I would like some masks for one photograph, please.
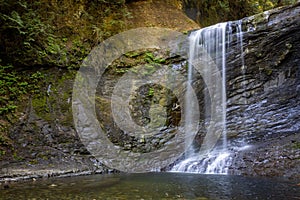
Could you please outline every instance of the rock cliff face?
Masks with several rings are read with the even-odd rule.
[[[240,52],[239,49],[231,49],[228,53],[227,84],[228,106],[227,121],[228,133],[233,142],[242,140],[247,144],[252,145],[249,149],[238,153],[232,166],[232,173],[236,174],[265,175],[273,175],[286,176],[294,178],[300,178],[297,173],[300,169],[300,151],[299,147],[300,137],[300,125],[299,121],[300,111],[300,17],[300,4],[290,7],[268,11],[242,20],[244,30],[243,41],[244,67],[241,58],[236,52]],[[233,43],[239,43],[236,39]]]
[[[299,41],[300,23],[300,3],[293,6],[272,10],[237,21],[227,23],[226,63],[226,82],[227,110],[226,119],[228,150],[233,156],[227,160],[230,165],[228,174],[241,174],[255,176],[281,176],[299,180],[300,154],[299,144],[300,138],[300,125],[299,121],[300,111],[300,56],[299,51],[300,45]],[[181,169],[207,167],[201,163],[207,163],[200,159],[181,168]],[[203,135],[200,130],[194,144],[195,147],[201,147]],[[218,63],[222,62],[221,52],[213,54],[209,52],[211,57]],[[194,77],[193,83],[204,84],[199,74]],[[205,111],[205,105],[200,103],[201,109]],[[214,36],[210,39],[214,42]],[[221,43],[221,39],[215,43]],[[243,33],[239,32],[242,27]],[[183,163],[190,160],[186,159]],[[204,90],[200,89],[200,93]]]
[[[231,169],[232,174],[279,176],[285,176],[293,178],[299,178],[300,156],[300,125],[299,121],[300,111],[300,3],[296,5],[274,10],[250,17],[242,20],[244,30],[243,41],[244,66],[243,67],[239,48],[236,44],[241,42],[234,38],[227,54],[227,95],[228,99],[227,116],[227,127],[230,142],[238,146],[249,145],[249,147],[236,152]],[[72,122],[71,101],[74,72],[54,70],[44,70],[45,78],[40,95],[29,98],[23,105],[24,111],[10,133],[11,143],[6,144],[18,152],[11,157],[2,157],[1,164],[0,178],[26,175],[37,176],[55,175],[78,172],[102,172],[106,169],[86,151],[80,140]],[[167,109],[167,116],[166,129],[148,144],[142,137],[138,140],[128,137],[117,128],[111,119],[110,107],[107,97],[113,88],[114,81],[130,68],[151,62],[177,67],[182,74],[186,74],[186,62],[184,58],[174,57],[163,52],[147,49],[142,53],[133,52],[124,56],[114,63],[111,70],[107,72],[105,78],[106,84],[98,91],[99,96],[96,100],[97,105],[103,112],[97,113],[99,120],[105,125],[111,141],[129,151],[148,152],[168,142],[173,133],[173,128],[177,126],[181,116],[178,100],[173,96],[171,91],[165,90],[159,85],[150,85],[139,88],[139,95],[131,103],[134,118],[138,124],[145,125],[151,114],[149,101],[153,100],[156,93],[156,101]],[[202,94],[203,84],[201,77],[194,82],[201,106],[204,100]],[[201,145],[201,135],[204,131],[200,130],[199,135],[196,139],[196,144]],[[149,74],[153,69],[153,65],[144,71]]]

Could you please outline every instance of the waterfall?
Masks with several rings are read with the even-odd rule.
[[[190,130],[192,122],[192,118],[193,106],[190,105],[190,99],[189,99],[192,93],[192,89],[191,87],[187,87],[186,93],[184,99],[184,105],[185,109],[184,118],[184,129],[186,137],[185,138],[185,157],[187,158],[191,156],[194,153],[193,148],[190,148],[190,144],[192,144],[193,136],[192,138],[190,134],[192,131]],[[192,85],[193,75],[192,67],[191,66],[190,61],[188,64],[188,77],[187,81],[190,86]],[[190,42],[190,46],[189,50],[190,50],[189,54],[194,54],[195,45],[197,42],[195,37],[191,37],[189,38]]]
[[[241,22],[234,24],[231,22],[222,23],[192,32],[189,37],[189,54],[188,77],[188,83],[192,85],[193,75],[192,71],[194,60],[197,59],[204,63],[201,66],[203,71],[202,75],[207,87],[204,92],[205,98],[205,117],[204,115],[207,132],[207,134],[220,136],[218,137],[206,136],[200,150],[197,153],[193,148],[185,151],[185,158],[180,162],[174,165],[171,171],[176,172],[188,172],[214,174],[227,174],[232,160],[227,141],[226,118],[227,101],[226,94],[226,52],[230,46],[233,34],[233,25],[237,33],[236,35],[241,52],[243,52],[243,48],[242,43],[243,39]],[[187,109],[185,115],[185,131],[188,131],[189,116],[192,114],[188,113],[194,111],[188,109],[188,98],[185,99]],[[220,87],[216,82],[216,73],[220,73],[221,77]],[[244,60],[242,57],[242,69],[244,72]],[[212,146],[212,148],[207,148],[202,151],[202,147]],[[217,140],[223,144],[216,146]],[[216,66],[218,72],[212,70]],[[220,135],[216,134],[217,131],[221,131]],[[210,88],[214,88],[213,93]],[[188,97],[189,91],[186,92]],[[212,98],[215,98],[213,103]],[[209,130],[208,126],[211,126]]]

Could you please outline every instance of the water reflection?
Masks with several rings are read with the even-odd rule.
[[[168,173],[150,173],[146,174],[122,174],[100,175],[66,178],[57,178],[46,180],[39,180],[35,182],[26,182],[11,185],[9,189],[0,189],[0,199],[80,199],[196,199],[200,200],[215,199],[236,199],[240,200],[249,199],[276,199],[280,200],[285,199],[300,199],[300,187],[294,182],[289,182],[270,179],[266,179],[248,178],[240,176],[209,175],[193,174]]]

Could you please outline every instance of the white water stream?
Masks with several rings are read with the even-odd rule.
[[[211,123],[207,126],[217,126],[217,128],[210,129],[207,134],[217,135],[222,144],[212,149],[197,152],[192,148],[191,148],[185,152],[185,159],[175,165],[171,171],[176,172],[206,173],[209,174],[227,174],[232,161],[231,153],[228,149],[226,122],[226,111],[227,107],[226,88],[226,52],[232,39],[233,32],[232,29],[233,24],[230,22],[226,23],[222,23],[192,32],[189,38],[190,45],[189,50],[188,83],[192,85],[193,77],[192,71],[193,66],[192,64],[195,59],[202,61],[206,61],[201,66],[204,73],[201,74],[207,86],[205,93],[205,105],[203,109],[205,109],[205,123]],[[236,23],[238,24],[234,24],[236,31],[237,43],[240,45],[241,55],[243,55],[243,49],[242,44],[243,38],[241,22]],[[186,111],[185,116],[185,131],[188,131],[189,123],[189,117],[194,110],[189,110],[188,99],[187,97],[185,100]],[[203,146],[215,145],[216,142],[215,137],[207,137],[204,139]],[[221,86],[218,86],[216,78],[215,71],[212,70],[216,65],[221,75]],[[244,72],[244,60],[242,57],[242,69]],[[188,97],[190,91],[188,89],[186,93]],[[221,130],[221,134],[213,133]],[[217,98],[212,104],[212,98]],[[209,88],[216,88],[212,92]],[[198,53],[203,51],[206,53]],[[213,112],[217,113],[214,116]],[[234,149],[231,146],[230,149]]]

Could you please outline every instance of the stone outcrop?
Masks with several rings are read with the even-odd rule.
[[[286,176],[292,178],[299,178],[300,162],[300,151],[299,147],[300,139],[300,45],[300,3],[293,6],[271,10],[242,20],[244,30],[243,41],[244,67],[240,56],[235,52],[240,52],[237,40],[232,41],[235,48],[229,50],[227,60],[228,60],[227,73],[227,88],[228,106],[227,121],[228,133],[233,142],[242,141],[247,144],[252,146],[248,149],[237,153],[232,166],[232,173],[237,174],[257,175],[280,176]]]

